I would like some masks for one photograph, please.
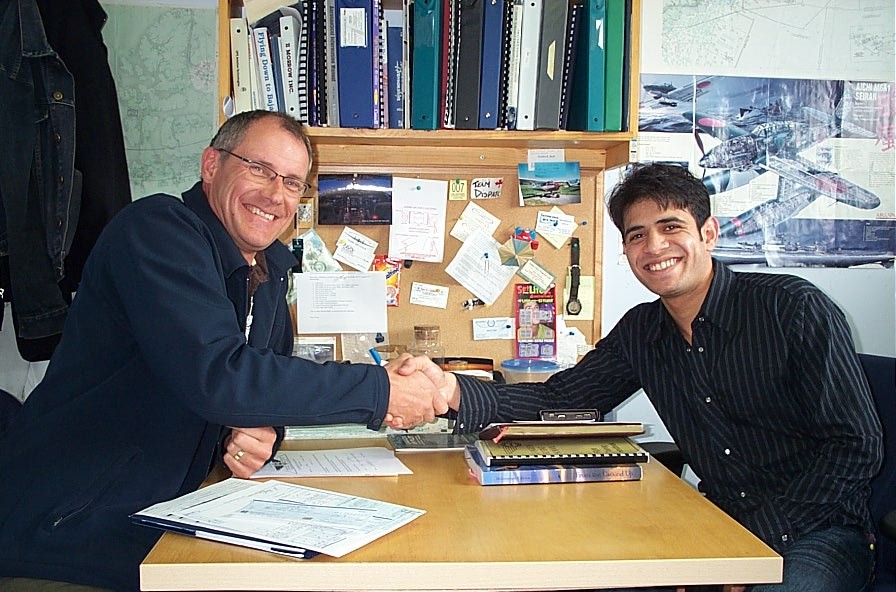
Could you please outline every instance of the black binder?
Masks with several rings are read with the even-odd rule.
[[[542,15],[536,100],[534,129],[559,130],[562,83],[564,71],[564,58],[566,47],[566,36],[568,5],[566,1],[562,1],[546,5]]]
[[[456,72],[454,103],[454,116],[456,129],[478,129],[479,121],[479,101],[480,97],[484,8],[486,0],[459,0],[460,24],[458,35],[458,56]]]

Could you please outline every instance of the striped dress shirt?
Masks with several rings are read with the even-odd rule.
[[[733,272],[716,260],[710,291],[692,325],[692,343],[687,343],[659,300],[634,307],[576,366],[554,375],[546,383],[497,385],[459,375],[463,399],[457,418],[458,432],[476,431],[491,422],[538,418],[539,410],[551,408],[594,408],[608,412],[642,387],[699,478],[707,497],[780,553],[805,534],[832,525],[852,526],[867,532],[873,531],[868,506],[871,479],[878,471],[882,457],[881,426],[843,313],[821,290],[802,278],[786,275]]]

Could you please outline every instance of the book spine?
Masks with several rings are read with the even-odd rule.
[[[250,43],[249,27],[245,18],[230,18],[231,57],[232,79],[235,113],[252,110],[252,89],[250,63],[253,59]]]
[[[280,39],[279,46],[281,81],[283,96],[283,110],[296,119],[300,119],[299,110],[299,93],[297,85],[297,67],[298,21],[292,16],[282,16],[280,20]]]
[[[261,108],[271,111],[279,111],[279,105],[277,100],[276,83],[274,72],[274,66],[271,57],[271,49],[268,32],[268,29],[264,27],[258,27],[253,30],[253,35],[256,61],[260,84],[260,97],[262,101]]]

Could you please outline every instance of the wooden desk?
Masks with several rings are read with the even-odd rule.
[[[461,451],[404,453],[399,457],[415,474],[395,477],[300,479],[304,485],[378,499],[427,510],[421,518],[339,559],[323,556],[308,560],[299,560],[166,532],[141,565],[140,574],[142,590],[341,590],[350,591],[447,590],[545,590],[630,586],[781,582],[783,561],[780,556],[654,460],[644,465],[644,480],[637,482],[530,485],[481,487],[468,475]],[[335,448],[366,445],[388,446],[382,440],[287,442],[291,448]]]

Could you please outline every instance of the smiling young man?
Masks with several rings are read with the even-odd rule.
[[[622,234],[625,254],[637,279],[660,299],[634,307],[575,367],[556,374],[543,384],[493,385],[462,376],[448,376],[454,392],[448,404],[457,411],[458,431],[476,431],[490,422],[537,418],[538,411],[549,408],[597,408],[607,413],[642,387],[697,474],[707,497],[784,556],[784,583],[751,587],[753,592],[860,592],[872,574],[873,554],[870,544],[869,483],[882,462],[881,429],[843,312],[826,296],[806,280],[787,275],[733,272],[711,256],[720,232],[717,220],[710,215],[710,198],[702,183],[685,169],[671,164],[638,165],[612,192],[608,204],[610,215]]]
[[[195,490],[215,464],[225,464],[236,477],[248,477],[272,456],[283,430],[274,426],[355,422],[377,430],[385,419],[400,418],[409,427],[447,410],[443,396],[427,376],[444,379],[431,362],[407,357],[384,368],[370,364],[319,364],[291,356],[294,332],[286,299],[287,276],[296,259],[278,239],[292,220],[311,166],[311,148],[300,123],[285,114],[257,111],[237,114],[225,123],[201,157],[201,180],[179,198],[158,194],[127,205],[105,228],[87,264],[62,335],[43,381],[30,396],[0,442],[0,591],[84,590],[66,582],[97,589],[138,590],[138,566],[161,533],[129,522],[129,513]],[[406,376],[396,373],[401,362],[412,368]]]

